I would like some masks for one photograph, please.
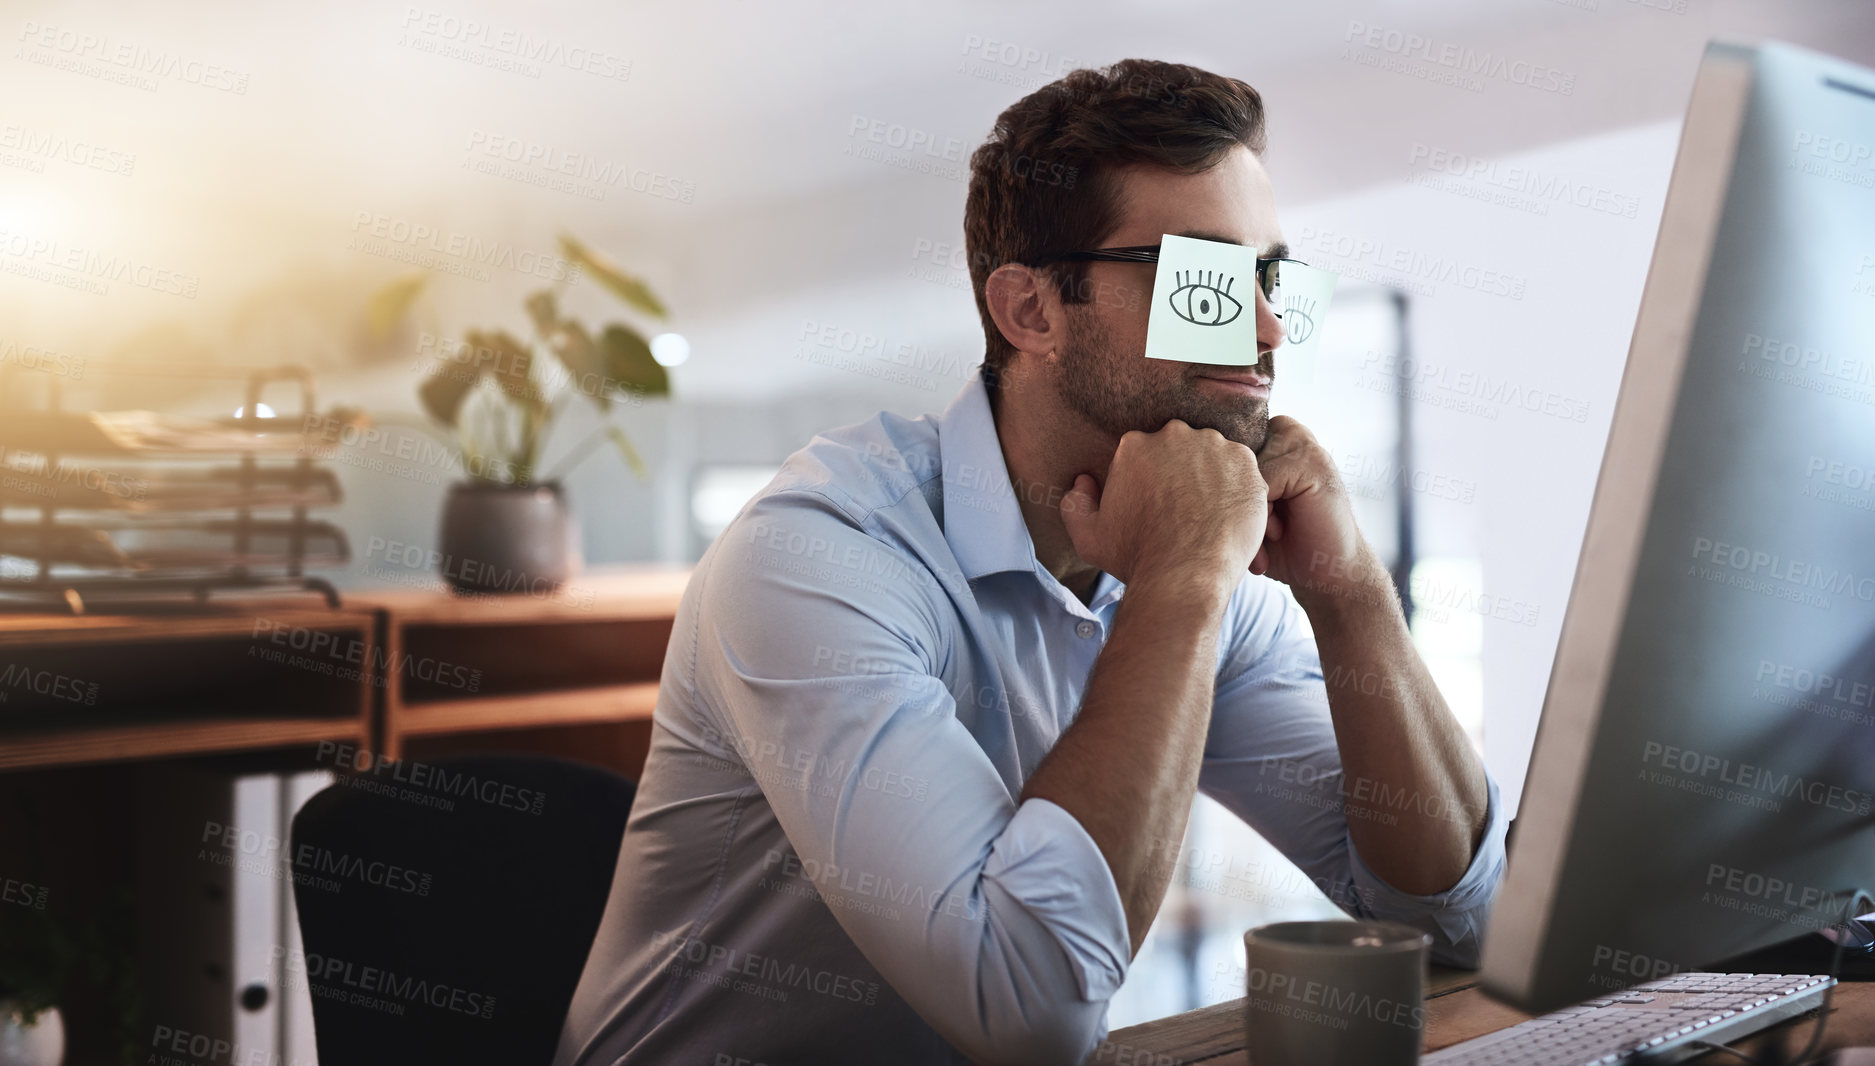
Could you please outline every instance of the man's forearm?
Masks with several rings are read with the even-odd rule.
[[[1133,952],[1137,953],[1162,900],[1172,869],[1165,844],[1181,840],[1196,790],[1214,692],[1218,631],[1231,588],[1209,578],[1168,576],[1162,580],[1141,576],[1128,585],[1108,641],[1093,668],[1079,714],[1024,786],[1023,798],[1045,798],[1073,814],[1099,847],[1110,868],[1125,909]]]
[[[1297,583],[1294,590],[1314,629],[1344,773],[1342,786],[1351,840],[1369,869],[1400,891],[1422,895],[1447,890],[1461,879],[1484,833],[1488,792],[1484,771],[1463,731],[1447,707],[1413,643],[1389,577],[1368,552],[1362,565],[1352,568],[1348,580]]]

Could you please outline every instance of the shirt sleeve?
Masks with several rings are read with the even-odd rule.
[[[778,822],[801,859],[842,873],[820,879],[840,926],[901,997],[944,1038],[979,1063],[1078,1063],[1105,1037],[1107,1001],[1123,980],[1131,951],[1124,912],[1111,872],[1091,837],[1067,811],[1045,800],[1016,801],[972,734],[956,719],[954,697],[936,674],[945,657],[944,583],[914,556],[859,529],[830,499],[798,490],[758,499],[720,541],[701,593],[696,675],[702,701],[723,719],[717,726],[750,767]],[[883,893],[913,911],[888,918],[866,904]]]
[[[1353,791],[1359,808],[1382,822],[1422,798],[1396,795],[1344,780],[1319,653],[1303,612],[1278,586],[1261,578],[1250,578],[1238,590],[1233,605],[1233,627],[1221,663],[1200,783],[1201,789],[1235,813],[1293,862],[1336,904],[1355,917],[1404,922],[1431,934],[1433,961],[1469,969],[1478,965],[1482,937],[1504,868],[1506,824],[1497,783],[1487,772],[1487,827],[1464,875],[1450,889],[1426,896],[1399,891],[1371,871],[1356,852],[1347,827],[1346,798]],[[1437,810],[1416,812],[1440,817]]]

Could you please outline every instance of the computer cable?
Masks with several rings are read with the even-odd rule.
[[[1841,927],[1842,935],[1831,938],[1834,944],[1829,972],[1832,982],[1824,991],[1822,1002],[1817,1009],[1817,1022],[1807,1046],[1792,1059],[1785,1059],[1782,1040],[1762,1057],[1753,1057],[1731,1047],[1706,1041],[1692,1041],[1688,1045],[1731,1055],[1753,1066],[1811,1066],[1823,1037],[1831,1007],[1835,979],[1840,971],[1845,941],[1864,927],[1858,917],[1869,912],[1861,906],[1865,902],[1875,909],[1875,897],[1859,887],[1852,892]]]

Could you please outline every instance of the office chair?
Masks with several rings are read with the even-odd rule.
[[[286,983],[305,982],[311,992],[319,1061],[352,1066],[487,1062],[515,1066],[547,1066],[605,906],[635,785],[600,767],[536,756],[490,755],[384,765],[331,785],[312,798],[293,819],[290,843],[303,958],[286,958]]]

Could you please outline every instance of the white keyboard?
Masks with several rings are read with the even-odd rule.
[[[1723,1044],[1820,1006],[1824,992],[1836,979],[1817,975],[1771,975],[1686,972],[1568,1007],[1421,1057],[1424,1066],[1603,1066],[1628,1062],[1673,1063],[1706,1051],[1693,1042]]]

